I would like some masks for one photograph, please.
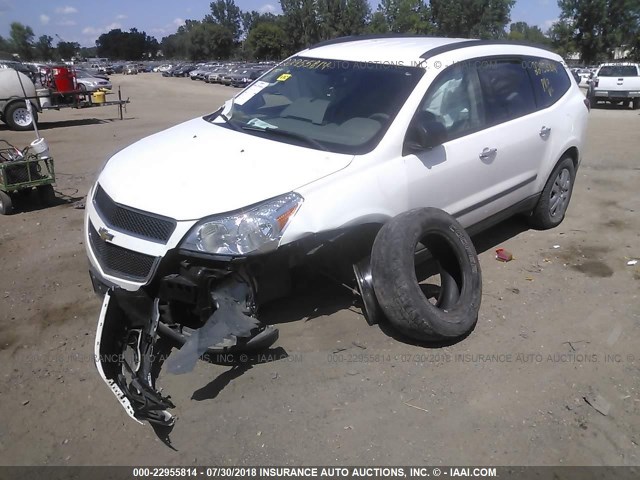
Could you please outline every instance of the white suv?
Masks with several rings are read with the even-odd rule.
[[[187,372],[202,353],[263,348],[277,340],[277,330],[258,321],[259,305],[290,292],[299,272],[333,270],[333,276],[350,271],[361,291],[368,318],[372,323],[383,314],[399,331],[417,340],[458,338],[474,328],[481,297],[480,270],[469,234],[516,213],[526,214],[537,228],[555,227],[564,219],[584,144],[589,105],[558,55],[542,49],[498,42],[422,37],[356,37],[325,42],[297,54],[274,67],[212,114],[200,117],[144,139],[112,156],[87,196],[86,243],[94,288],[105,295],[96,338],[97,368],[133,419],[171,424],[170,400],[156,392],[151,363],[161,337],[183,347],[168,358],[169,371]],[[429,259],[439,278],[433,296],[418,283],[415,255]]]

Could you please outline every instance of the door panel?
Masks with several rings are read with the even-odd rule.
[[[410,207],[435,206],[456,215],[463,225],[469,226],[508,207],[531,194],[538,167],[545,149],[545,141],[540,135],[540,114],[534,112],[536,107],[530,80],[520,61],[496,62],[490,64],[495,71],[482,72],[468,66],[472,61],[462,66],[454,66],[442,72],[429,89],[420,109],[430,113],[447,129],[447,141],[435,148],[405,156],[405,165],[409,188]]]

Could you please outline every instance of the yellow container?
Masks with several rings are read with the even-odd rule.
[[[92,93],[92,102],[95,103],[100,104],[105,102],[105,93],[102,91],[96,91]]]

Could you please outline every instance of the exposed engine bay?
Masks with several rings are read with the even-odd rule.
[[[194,297],[193,293],[216,279],[215,273],[198,271],[200,278],[191,280],[187,276],[175,275],[163,280],[160,296],[154,298],[146,291],[130,292],[117,288],[106,292],[99,321],[95,347],[95,357],[98,370],[127,412],[135,420],[167,425],[173,424],[174,416],[166,410],[175,407],[168,396],[164,396],[155,388],[155,380],[165,360],[167,371],[174,374],[189,373],[203,353],[266,348],[278,339],[278,330],[262,325],[255,316],[254,291],[249,280],[238,274],[230,274],[205,294]],[[191,328],[171,321],[171,309],[189,308],[192,314],[197,313],[201,324],[200,328]],[[168,358],[172,344],[181,348]]]

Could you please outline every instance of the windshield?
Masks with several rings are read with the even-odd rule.
[[[638,76],[638,72],[636,67],[632,65],[616,65],[618,66],[612,65],[614,66],[603,66],[600,70],[598,74],[599,77],[633,77]]]
[[[362,154],[372,150],[384,134],[408,96],[424,73],[423,68],[294,57],[277,66],[236,96],[231,109],[224,112],[225,124],[215,116],[215,123],[282,142],[296,143],[340,153]]]

